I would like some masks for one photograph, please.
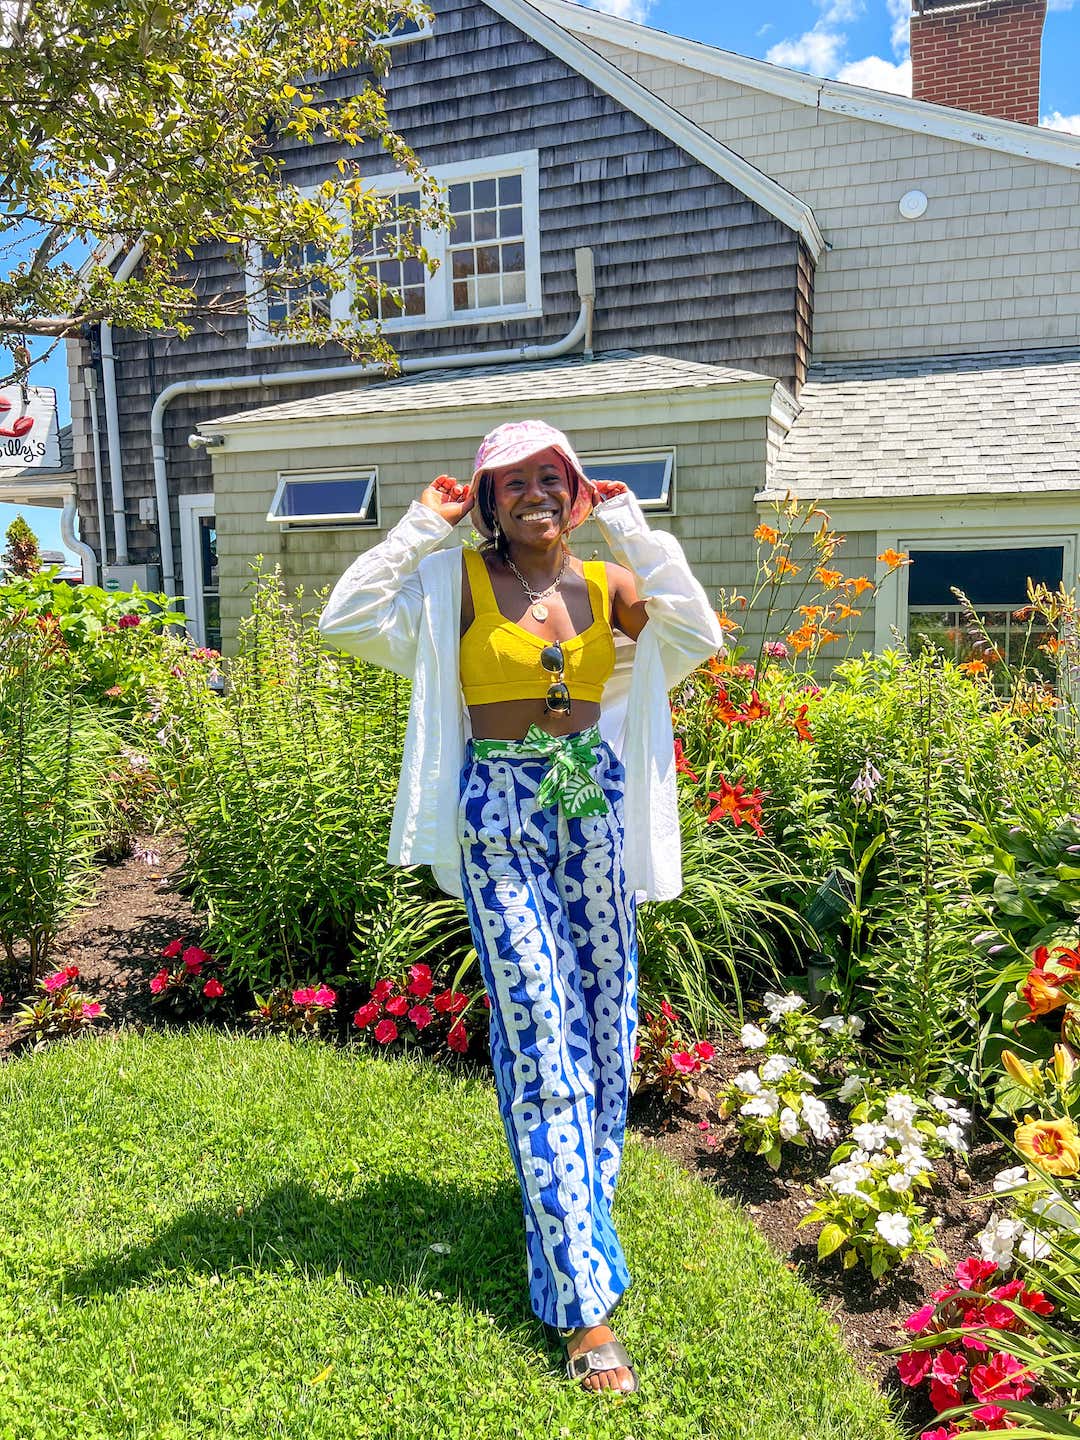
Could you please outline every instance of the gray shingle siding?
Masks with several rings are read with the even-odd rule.
[[[572,251],[583,244],[593,248],[596,270],[595,349],[648,351],[770,374],[796,389],[805,374],[813,268],[795,233],[531,39],[474,0],[437,0],[434,37],[395,48],[386,87],[391,120],[429,167],[529,148],[539,150],[543,317],[392,334],[391,339],[402,358],[555,341],[569,330],[579,310]],[[156,532],[134,520],[139,497],[153,493],[148,420],[153,397],[169,383],[187,378],[324,367],[348,359],[340,349],[294,346],[248,349],[246,322],[235,318],[185,340],[118,333],[115,340],[130,547],[134,561],[156,555]],[[210,464],[183,442],[198,421],[253,405],[295,399],[328,387],[314,378],[312,388],[259,389],[178,400],[167,412],[166,433],[172,494],[212,490]],[[283,148],[291,179],[302,185],[321,181],[339,156],[336,148],[295,144]],[[195,270],[205,288],[240,287],[243,278],[222,250],[198,255]],[[88,541],[99,549],[89,471],[80,480],[80,506]],[[352,153],[372,176],[395,170],[393,159],[370,144]],[[360,77],[341,75],[327,84],[329,93],[350,94]],[[174,514],[174,547],[179,558],[179,535]]]

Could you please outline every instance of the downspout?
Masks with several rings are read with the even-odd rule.
[[[113,515],[115,561],[116,565],[126,565],[129,560],[117,398],[112,324],[102,321],[100,328],[103,388],[106,417],[106,431]],[[142,256],[144,247],[140,239],[127,254],[115,273],[114,280],[119,282],[129,278]],[[104,531],[101,545],[104,557]]]
[[[61,537],[66,548],[80,555],[83,563],[83,583],[97,585],[97,564],[95,555],[91,547],[76,537],[74,523],[77,516],[76,490],[72,489],[65,494],[60,520]]]
[[[164,430],[165,411],[175,398],[187,394],[284,386],[322,381],[348,380],[386,375],[384,366],[358,363],[243,376],[212,376],[172,383],[157,396],[150,415],[157,517],[162,569],[162,589],[173,600],[177,594]],[[585,339],[590,359],[595,290],[592,250],[583,247],[575,251],[575,265],[581,309],[572,329],[559,340],[548,344],[403,360],[400,365],[401,374],[411,374],[425,371],[552,359],[567,353]]]
[[[101,565],[104,571],[108,566],[106,541],[105,508],[101,454],[97,378],[93,366],[88,366],[85,372],[91,420],[92,440],[92,451],[99,536]]]

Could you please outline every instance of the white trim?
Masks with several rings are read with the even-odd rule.
[[[671,445],[649,450],[607,450],[600,452],[579,452],[579,458],[586,469],[590,465],[617,467],[621,464],[661,461],[665,463],[665,498],[658,500],[648,500],[637,497],[642,509],[669,515],[676,514],[675,502],[676,496],[676,447]]]
[[[649,28],[562,0],[531,0],[537,9],[572,33],[594,37],[710,75],[820,110],[1077,170],[1080,166],[1080,137],[808,75]]]
[[[479,438],[506,411],[507,401],[498,400],[466,407],[449,399],[444,406],[413,410],[388,409],[375,414],[355,415],[326,414],[261,421],[243,419],[199,421],[200,433],[226,435],[229,452],[262,452],[276,448],[295,449],[298,445],[331,449],[339,446],[399,442],[406,427],[410,440]],[[541,418],[563,417],[565,429],[629,426],[768,417],[776,380],[764,379],[682,389],[544,398]],[[529,418],[530,407],[514,403],[520,418]]]
[[[198,521],[202,517],[215,515],[215,497],[213,493],[205,494],[183,494],[178,497],[178,511],[181,547],[181,565],[185,589],[177,599],[186,614],[188,631],[199,646],[206,646],[205,614],[203,608],[203,582],[200,547],[197,542],[199,530]],[[195,580],[194,591],[189,590]]]
[[[431,37],[433,33],[431,19],[425,19],[417,30],[402,33],[379,36],[373,34],[369,35],[370,40],[378,44],[381,48],[388,49]]]
[[[284,470],[278,472],[278,483],[265,520],[286,530],[312,527],[375,528],[379,527],[379,497],[378,470],[376,466],[357,466],[344,468],[322,468],[315,470]],[[335,513],[307,516],[292,516],[276,513],[289,483],[311,483],[344,479],[358,479],[368,481],[362,510],[367,513]]]
[[[633,113],[800,235],[816,261],[827,246],[809,203],[800,199],[617,68],[565,28],[565,24],[523,0],[488,0],[488,5]]]

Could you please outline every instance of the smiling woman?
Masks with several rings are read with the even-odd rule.
[[[621,1161],[637,1020],[636,899],[675,895],[680,888],[679,834],[668,689],[723,646],[716,617],[673,537],[649,531],[636,498],[621,484],[589,480],[565,434],[532,419],[500,426],[483,439],[468,484],[440,475],[383,543],[361,556],[338,582],[319,621],[321,631],[343,649],[416,677],[390,854],[397,863],[431,862],[443,887],[463,895],[490,1005],[490,1043],[500,1110],[522,1193],[530,1294],[535,1313],[567,1340],[568,1373],[592,1390],[638,1388],[634,1367],[606,1320],[631,1280],[611,1212]],[[593,510],[618,564],[582,562],[571,555],[566,537]],[[478,550],[435,550],[470,511],[486,543]]]

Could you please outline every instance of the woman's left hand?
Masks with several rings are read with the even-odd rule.
[[[622,494],[627,493],[628,487],[621,482],[598,480],[590,482],[590,497],[594,506]]]

